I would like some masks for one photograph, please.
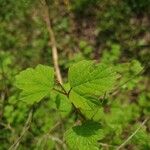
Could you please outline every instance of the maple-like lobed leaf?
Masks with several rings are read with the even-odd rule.
[[[15,83],[16,87],[17,87],[22,90],[22,92],[20,96],[20,100],[24,101],[28,104],[35,104],[33,103],[38,102],[43,98],[48,95],[48,94],[53,87],[54,85],[54,69],[51,67],[39,64],[35,69],[31,68],[29,68],[19,73],[16,77],[16,81]]]
[[[94,64],[93,61],[89,61],[83,60],[85,61],[81,61],[71,66],[69,70],[69,82],[71,87],[71,91],[69,95],[69,98],[70,100],[76,107],[85,111],[93,111],[96,107],[96,106],[100,107],[99,106],[98,98],[106,93],[104,92],[110,92],[114,87],[118,76],[114,68],[104,64]],[[96,101],[97,99],[97,103]]]
[[[111,67],[107,65],[103,64],[94,64],[93,61],[89,61],[83,60],[85,61],[81,61],[73,65],[69,68],[69,72],[68,74],[69,78],[69,82],[72,89],[73,90],[79,94],[82,95],[90,95],[101,96],[105,92],[111,90],[114,86],[115,82],[117,78],[117,75],[114,69]]]
[[[81,125],[75,126],[68,130],[65,134],[65,138],[66,142],[71,150],[99,150],[98,145],[98,140],[100,140],[104,138],[103,130],[101,129],[101,125],[99,123],[92,121],[87,121]]]

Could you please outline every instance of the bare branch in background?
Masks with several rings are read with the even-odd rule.
[[[20,143],[20,142],[24,136],[26,132],[27,132],[30,127],[33,113],[33,111],[32,109],[29,113],[28,117],[26,121],[25,126],[24,126],[20,135],[17,139],[10,147],[8,150],[16,150],[18,147]]]
[[[50,45],[52,49],[52,54],[54,66],[56,73],[57,80],[62,84],[62,78],[58,62],[58,54],[56,41],[54,33],[52,28],[51,21],[49,13],[49,8],[48,4],[46,0],[43,1],[45,14],[44,18],[46,23],[50,38]]]
[[[150,118],[146,118],[136,130],[123,142],[116,150],[119,150],[125,146],[133,137],[134,136],[135,136],[138,131],[144,126],[149,119]]]

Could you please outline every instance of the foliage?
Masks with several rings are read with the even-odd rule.
[[[150,77],[149,24],[149,20],[150,0],[114,0],[110,1],[106,0],[101,1],[99,0],[66,0],[60,1],[50,0],[46,0],[49,8],[49,15],[59,57],[58,62],[63,80],[62,84],[57,81],[56,73],[53,67],[54,62],[52,58],[52,45],[51,38],[45,22],[45,11],[44,0],[0,0],[0,103],[0,150],[10,150],[14,149],[25,150],[27,149],[32,150],[86,150],[90,149],[101,150],[115,150],[126,141],[122,148],[128,150],[150,150],[149,138],[150,124],[149,118],[150,114]],[[138,128],[138,130],[131,139],[127,140]],[[140,124],[147,120],[142,126]]]
[[[69,130],[65,133],[66,141],[71,149],[99,149],[99,145],[98,145],[97,141],[102,139],[108,134],[112,132],[117,131],[117,135],[119,135],[123,132],[121,123],[126,126],[125,122],[132,120],[132,118],[138,117],[137,112],[138,114],[138,109],[135,105],[131,105],[130,108],[126,108],[126,112],[124,112],[119,108],[120,104],[112,107],[111,111],[111,115],[105,114],[104,113],[100,114],[100,118],[93,118],[98,114],[99,116],[99,110],[103,108],[100,101],[99,102],[99,97],[105,94],[105,92],[109,93],[116,85],[115,83],[117,80],[117,74],[115,71],[116,66],[114,67],[110,67],[104,64],[95,64],[91,61],[83,60],[73,65],[69,68],[68,77],[69,78],[70,90],[66,91],[60,91],[60,94],[63,93],[69,100],[62,97],[60,98],[61,95],[56,95],[56,105],[58,110],[64,111],[64,107],[70,111],[70,106],[72,102],[74,108],[78,110],[79,115],[83,116],[88,119],[97,120],[101,119],[106,121],[106,124],[108,124],[109,128],[99,130],[101,127],[98,122],[94,122],[90,121],[84,123],[80,126],[76,126]],[[23,71],[18,75],[16,77],[16,86],[21,89],[22,89],[27,93],[25,96],[21,94],[23,98],[19,99],[22,100],[22,99],[26,100],[26,103],[34,105],[35,102],[38,102],[50,92],[54,85],[54,77],[53,68],[41,65],[38,65],[35,70],[30,68]],[[132,64],[127,64],[127,66],[133,66],[129,69],[131,69],[137,73],[137,71],[141,71],[141,67],[138,61],[134,61],[130,63]],[[12,111],[12,107],[7,107],[7,112]],[[118,126],[112,126],[115,123],[118,122]],[[121,143],[118,141],[114,140],[115,144]],[[61,102],[60,100],[63,100],[67,102]],[[126,113],[126,117],[124,117],[124,113]],[[119,65],[124,65],[123,63]],[[59,92],[57,89],[56,92]],[[135,114],[132,112],[135,111]],[[115,117],[111,116],[117,116]]]
[[[69,144],[70,148],[70,149],[77,150],[81,150],[79,149],[86,150],[96,150],[100,149],[98,147],[98,142],[97,144],[98,140],[99,140],[103,138],[103,130],[101,130],[101,125],[95,122],[89,121],[79,126],[75,126],[68,130],[65,134],[66,139],[68,144]]]
[[[53,88],[54,82],[54,70],[48,66],[38,65],[35,69],[29,68],[27,70],[23,71],[17,76],[16,77],[16,86],[19,88],[23,90],[23,92],[21,94],[21,99],[22,101],[26,101],[26,103],[31,104],[36,103],[34,102],[39,102],[42,98],[49,94],[49,91]],[[33,101],[30,101],[31,100]]]

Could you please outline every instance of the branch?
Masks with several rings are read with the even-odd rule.
[[[24,136],[26,132],[27,132],[30,127],[30,125],[32,118],[33,111],[31,110],[29,113],[27,120],[24,127],[23,128],[21,133],[17,140],[14,142],[8,150],[16,150],[19,145],[19,144],[21,140]]]
[[[149,119],[150,118],[146,118],[138,128],[125,140],[116,150],[119,150],[125,146],[133,137],[146,123]]]
[[[64,92],[61,91],[61,90],[54,88],[52,89],[56,91],[57,91],[57,92],[62,94],[66,96],[68,96],[68,94]]]
[[[114,147],[115,148],[117,146],[108,144],[100,142],[99,141],[99,145],[101,145],[103,147],[109,148],[110,147]]]
[[[41,146],[41,144],[43,140],[45,141],[49,140],[47,139],[49,138],[54,141],[61,145],[63,145],[61,146],[65,149],[64,150],[66,149],[66,146],[63,140],[59,139],[59,138],[52,135],[51,133],[61,125],[61,122],[60,121],[58,122],[51,128],[50,128],[48,132],[41,137],[39,143],[38,141],[37,148],[40,144]]]
[[[58,54],[56,41],[54,33],[52,29],[52,28],[49,12],[49,7],[47,1],[48,0],[44,0],[43,2],[44,4],[45,18],[44,18],[46,23],[49,34],[52,51],[52,54],[54,66],[56,73],[57,80],[62,84],[62,78],[61,73],[59,68],[58,59]]]
[[[148,62],[147,65],[144,66],[143,69],[136,74],[134,75],[126,81],[120,85],[110,93],[113,97],[115,95],[122,89],[118,89],[121,87],[131,81],[135,78],[140,75],[142,75],[143,72],[144,74],[145,69],[146,71],[148,67],[146,67],[150,65],[149,64]]]

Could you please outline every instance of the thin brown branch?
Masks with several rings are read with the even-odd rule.
[[[135,135],[146,123],[149,119],[150,118],[146,118],[141,124],[129,137],[119,146],[118,147],[116,150],[119,150],[125,146],[133,137],[134,135],[135,137]]]
[[[67,91],[66,90],[60,82],[59,84],[60,86],[63,91],[67,94]]]
[[[56,82],[60,87],[62,90],[66,95],[68,98],[68,93],[61,83],[57,80],[56,81]]]
[[[62,144],[63,149],[66,150],[67,148],[67,147],[64,141],[63,141],[57,137],[52,135],[50,135],[47,137],[54,141],[60,144],[61,146]]]
[[[122,86],[123,86],[134,79],[135,78],[142,74],[146,69],[146,65],[144,68],[143,66],[143,69],[136,74],[134,75],[126,81],[113,90],[110,94],[112,95],[110,96],[114,96],[117,95],[120,91]]]
[[[109,148],[110,147],[115,147],[113,148],[117,147],[115,145],[111,145],[106,143],[99,142],[99,146],[100,145],[103,147]]]
[[[67,96],[67,93],[61,91],[57,89],[53,88],[54,91],[55,89],[55,91],[64,95]]]
[[[49,13],[49,6],[46,0],[43,1],[44,7],[45,17],[44,17],[47,27],[49,33],[50,41],[49,43],[52,43],[50,44],[52,49],[52,54],[54,66],[56,74],[57,79],[62,85],[62,78],[58,62],[58,53],[56,41],[54,33],[52,28],[51,21]]]
[[[50,134],[55,130],[61,125],[62,121],[57,122],[52,128],[50,128],[48,132],[41,137],[37,145],[38,148],[39,144],[40,146],[43,140],[46,141],[49,139],[50,139],[56,142],[61,145],[63,145],[61,146],[65,149],[64,150],[66,149],[66,146],[63,140],[62,140],[57,137],[53,136],[55,135]]]
[[[10,147],[8,150],[16,150],[18,147],[21,140],[24,136],[26,132],[27,132],[30,127],[31,122],[32,118],[33,111],[31,110],[29,113],[28,117],[26,121],[25,126],[24,126],[20,135],[17,139]]]

